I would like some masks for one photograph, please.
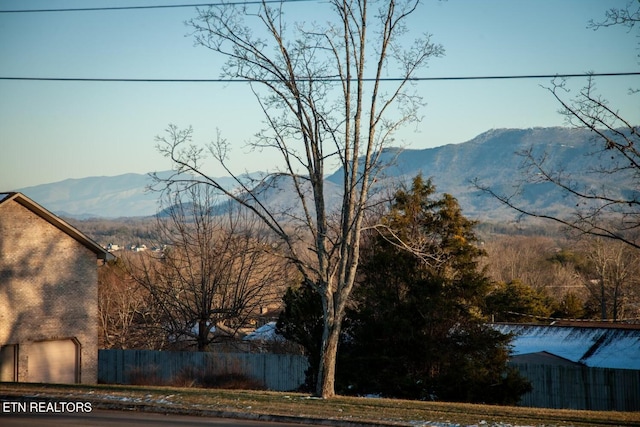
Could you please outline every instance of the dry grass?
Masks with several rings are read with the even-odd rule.
[[[640,413],[560,410],[435,402],[424,402],[388,399],[373,399],[349,397],[337,397],[329,400],[315,399],[299,393],[280,393],[261,391],[222,390],[166,387],[98,385],[94,386],[75,385],[63,386],[28,384],[1,384],[0,396],[15,398],[61,399],[92,402],[94,408],[121,408],[211,416],[247,414],[298,417],[317,419],[331,419],[393,425],[406,425],[429,422],[448,422],[468,425],[482,422],[534,426],[640,426]]]

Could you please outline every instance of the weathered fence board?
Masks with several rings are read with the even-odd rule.
[[[226,374],[240,374],[264,384],[267,389],[279,391],[288,391],[298,389],[305,382],[305,372],[308,367],[306,356],[285,354],[185,352],[177,352],[142,350],[99,350],[99,358],[98,381],[102,383],[125,384],[131,384],[133,380],[141,375],[154,376],[162,381],[168,382],[189,373]]]
[[[630,411],[640,411],[640,371],[634,370],[595,368],[580,366],[547,365],[539,364],[518,364],[514,363],[510,365],[519,370],[522,375],[530,380],[533,388],[532,392],[524,394],[520,402],[520,406],[573,409]]]

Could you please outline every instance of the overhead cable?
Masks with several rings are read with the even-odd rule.
[[[547,79],[581,77],[610,77],[633,76],[640,76],[640,72],[593,73],[546,74],[476,76],[442,76],[438,77],[390,78],[362,78],[361,81],[366,82],[372,82],[376,81],[387,82],[410,81],[414,82],[431,81],[454,81],[477,80],[503,80],[526,79]],[[123,82],[146,83],[246,83],[251,80],[236,78],[226,79],[220,78],[214,79],[146,78],[108,78],[60,77],[40,77],[18,76],[0,76],[0,80],[11,81],[50,81],[73,82]],[[323,82],[339,82],[344,81],[337,77],[321,77],[319,78],[298,78],[297,81],[304,82],[312,81]],[[274,80],[266,79],[259,82],[275,83],[280,80]]]
[[[208,7],[237,6],[262,4],[303,2],[318,1],[318,0],[246,0],[235,2],[220,2],[210,3],[188,4],[154,5],[128,6],[114,6],[96,7],[74,8],[44,9],[30,9],[8,10],[0,10],[0,13],[39,13],[62,12],[80,12],[103,11],[122,11],[131,10],[154,9],[181,8]]]

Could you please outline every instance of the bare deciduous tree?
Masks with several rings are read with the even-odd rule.
[[[101,348],[114,348],[118,349],[137,348],[148,348],[154,339],[150,336],[148,328],[143,327],[148,315],[147,294],[127,273],[122,259],[115,259],[99,269],[98,291],[99,295],[99,312]]]
[[[344,311],[352,289],[359,261],[360,241],[365,213],[380,164],[381,149],[391,143],[395,131],[403,125],[419,120],[418,109],[424,102],[411,89],[411,78],[430,58],[442,55],[443,49],[425,34],[415,41],[407,40],[409,18],[419,7],[418,0],[329,0],[333,21],[321,26],[316,23],[287,25],[283,12],[284,2],[278,5],[262,3],[256,12],[247,6],[226,5],[199,11],[197,17],[190,22],[197,43],[226,58],[223,76],[248,81],[265,116],[265,127],[251,145],[260,150],[276,149],[282,160],[282,166],[255,186],[237,178],[243,193],[230,191],[201,167],[205,150],[191,144],[191,131],[170,127],[166,136],[159,139],[160,151],[173,161],[177,176],[157,184],[171,186],[181,181],[179,174],[187,172],[193,175],[186,181],[202,183],[222,191],[234,201],[250,209],[284,243],[288,257],[295,265],[305,282],[321,295],[324,314],[324,329],[317,390],[319,397],[334,396],[335,359]],[[277,208],[267,203],[262,192],[275,184],[292,186],[296,198],[288,207]],[[208,147],[208,152],[230,175],[235,176],[228,165],[230,145],[221,137]],[[323,178],[331,167],[340,167],[343,173],[341,185],[330,187]],[[331,209],[330,198],[338,198],[336,210]],[[385,83],[386,72],[394,77]]]
[[[198,351],[205,351],[211,343],[230,337],[234,337],[240,327],[245,327],[267,307],[278,302],[285,289],[286,264],[281,256],[274,255],[277,249],[259,227],[255,219],[229,206],[217,207],[211,189],[200,186],[193,186],[173,193],[169,200],[169,206],[157,216],[158,236],[166,246],[161,250],[142,252],[136,261],[128,263],[130,274],[148,292],[152,305],[158,312],[159,325],[172,340],[196,347]],[[226,208],[226,212],[222,213],[214,210]]]
[[[533,148],[522,152],[524,176],[521,184],[510,194],[499,193],[475,180],[475,186],[522,215],[554,221],[579,233],[620,241],[640,250],[640,128],[633,118],[624,117],[621,113],[596,91],[594,78],[589,76],[586,85],[572,98],[564,80],[554,80],[547,89],[561,106],[560,113],[564,115],[568,124],[572,127],[589,130],[594,137],[594,149],[590,157],[592,166],[586,172],[620,184],[618,188],[592,185],[566,173],[561,166],[550,164],[546,153],[536,154]],[[548,183],[565,194],[568,200],[572,200],[575,206],[570,215],[559,215],[533,209],[522,202],[519,196],[527,183]],[[631,30],[640,20],[640,6],[635,10],[630,2],[625,9],[615,8],[608,11],[604,20],[599,22],[590,21],[589,27],[595,29],[617,25],[627,26]],[[637,96],[638,90],[631,87],[629,96]]]
[[[605,20],[598,21],[590,20],[588,27],[596,30],[602,27],[606,27],[622,25],[632,29],[636,24],[640,22],[640,0],[636,0],[637,5],[633,7],[633,1],[630,1],[624,8],[611,8],[605,12]]]
[[[517,280],[539,291],[544,290],[549,292],[549,294],[559,298],[570,290],[583,289],[583,281],[579,278],[572,265],[563,265],[555,260],[556,256],[561,254],[561,246],[567,246],[569,242],[541,236],[497,236],[486,242],[484,248],[487,252],[487,273],[495,282],[509,283]]]
[[[587,265],[581,271],[585,285],[589,291],[593,300],[597,301],[600,309],[600,319],[618,321],[630,313],[636,316],[637,309],[630,306],[637,304],[638,268],[638,255],[637,251],[620,242],[605,242],[596,238],[583,241],[583,250],[588,261]]]

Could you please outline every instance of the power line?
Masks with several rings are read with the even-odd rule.
[[[503,313],[524,317],[533,318],[537,320],[545,320],[569,322],[581,323],[588,323],[593,322],[614,324],[618,323],[627,322],[634,322],[640,320],[640,317],[624,318],[615,320],[611,319],[609,320],[587,319],[567,318],[553,317],[529,314],[511,311],[503,311]]]
[[[122,82],[145,83],[248,83],[247,79],[179,79],[173,78],[169,79],[147,78],[93,78],[71,77],[36,77],[14,76],[0,76],[0,80],[11,81],[48,81],[71,82]],[[461,76],[421,77],[410,78],[405,80],[417,82],[428,81],[454,81],[477,80],[504,80],[527,79],[546,79],[561,78],[584,77],[610,77],[633,76],[640,76],[640,72],[618,72],[614,73],[581,73],[559,74],[539,74],[517,75]],[[340,82],[343,80],[336,77],[327,77],[310,79],[300,78],[297,81]],[[387,82],[391,82],[404,81],[404,78],[382,78],[378,81]],[[367,82],[372,82],[377,80],[373,78],[363,78],[362,81]],[[276,83],[279,80],[264,80],[264,82]]]
[[[238,2],[222,2],[210,3],[188,4],[158,5],[134,6],[93,7],[87,8],[75,8],[53,9],[30,9],[8,10],[0,10],[0,13],[38,13],[61,12],[79,12],[102,11],[121,11],[132,10],[155,9],[178,8],[210,7],[248,5],[279,3],[309,2],[319,0],[245,0]]]

